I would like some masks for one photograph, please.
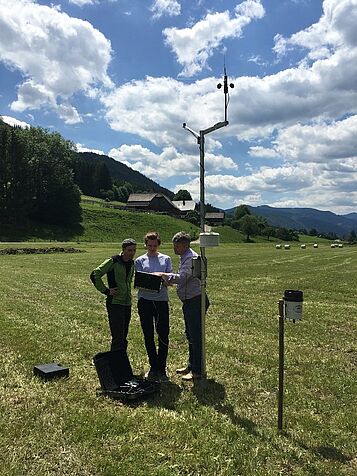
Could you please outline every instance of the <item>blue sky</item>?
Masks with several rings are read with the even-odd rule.
[[[138,170],[171,190],[188,189],[196,200],[199,195],[199,151],[194,139],[182,126],[183,121],[198,132],[224,119],[224,94],[215,87],[222,77],[224,57],[229,78],[236,86],[231,90],[228,114],[229,126],[206,136],[206,200],[219,207],[228,208],[244,203],[255,206],[265,204],[280,207],[311,207],[343,214],[357,210],[357,0],[107,0],[64,0],[55,2],[28,0],[0,0],[0,113],[8,123],[22,122],[58,131],[76,144],[79,150],[93,150],[110,156]]]

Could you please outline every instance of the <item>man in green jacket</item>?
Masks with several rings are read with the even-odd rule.
[[[111,347],[111,351],[120,350],[127,350],[127,340],[128,330],[131,317],[131,284],[134,273],[134,263],[133,259],[136,252],[136,243],[134,239],[128,238],[122,242],[122,253],[106,260],[95,269],[91,273],[90,277],[96,289],[107,296],[106,305],[110,329],[112,338]],[[107,274],[107,287],[103,282],[102,277]]]

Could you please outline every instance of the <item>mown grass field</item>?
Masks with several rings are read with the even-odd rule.
[[[183,384],[173,370],[186,362],[187,351],[180,306],[173,289],[171,293],[171,345],[169,355],[170,384],[162,384],[160,394],[138,403],[128,405],[95,395],[99,384],[91,359],[94,354],[108,349],[110,339],[102,297],[89,282],[89,272],[107,257],[118,251],[113,244],[76,244],[87,252],[74,254],[0,256],[1,281],[0,336],[0,475],[76,475],[80,476],[155,475],[332,475],[354,476],[357,472],[356,445],[356,373],[357,355],[356,332],[357,247],[330,249],[329,244],[301,250],[297,243],[289,250],[276,250],[274,244],[228,244],[208,251],[209,267],[208,290],[212,304],[207,317],[207,360],[208,380],[195,384]],[[286,323],[285,433],[277,434],[278,324],[276,303],[285,289],[300,289],[304,291],[304,318],[301,323]],[[129,354],[135,373],[142,374],[148,368],[139,321],[134,307],[129,336]],[[45,383],[32,375],[33,365],[57,360],[70,367],[70,378]],[[171,253],[171,248],[164,246],[161,251]]]
[[[159,229],[162,239],[167,242],[171,242],[172,235],[181,229],[189,233],[194,237],[198,237],[199,228],[189,222],[166,215],[161,215],[154,213],[142,213],[109,208],[101,206],[100,202],[94,203],[81,203],[82,211],[82,222],[78,225],[66,228],[59,226],[30,223],[26,224],[20,222],[16,225],[2,225],[0,231],[0,242],[15,241],[13,242],[26,241],[37,242],[46,241],[103,242],[110,242],[117,243],[130,236],[141,242],[145,233],[149,230]]]

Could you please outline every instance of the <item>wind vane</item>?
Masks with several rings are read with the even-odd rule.
[[[227,117],[227,110],[229,102],[229,94],[228,81],[225,63],[224,66],[224,75],[223,86],[223,90],[225,97],[225,105],[224,114],[225,120],[228,124]],[[218,90],[222,88],[222,83],[218,83],[217,86]],[[234,88],[234,84],[230,82],[229,87],[233,89]]]

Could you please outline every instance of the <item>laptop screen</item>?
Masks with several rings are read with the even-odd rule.
[[[134,288],[159,293],[161,289],[162,281],[161,277],[153,274],[144,272],[136,271],[134,281]]]

